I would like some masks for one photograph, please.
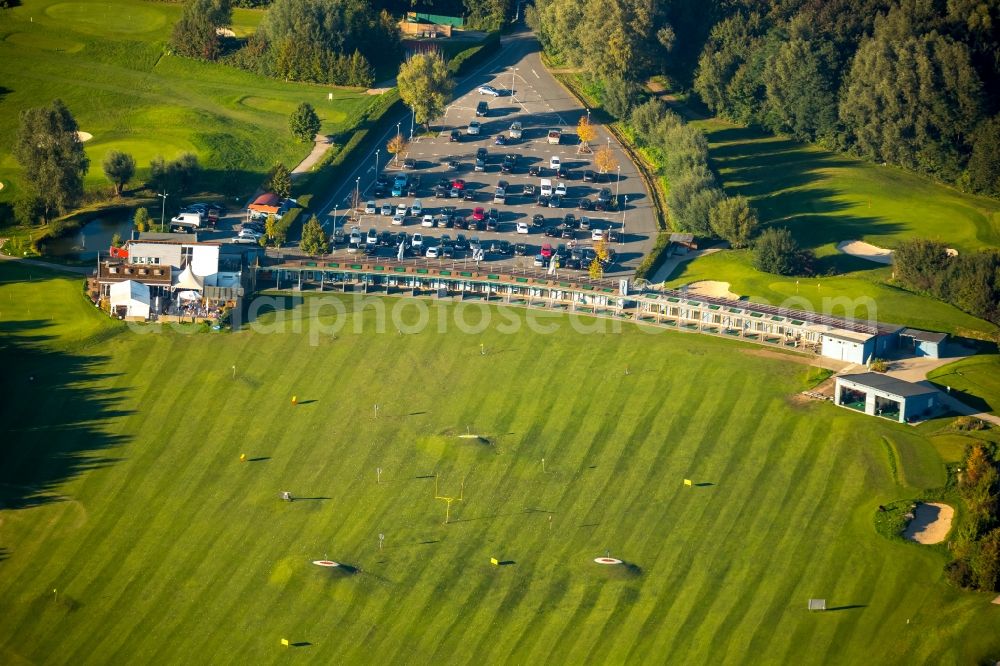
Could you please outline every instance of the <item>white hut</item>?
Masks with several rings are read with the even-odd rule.
[[[145,319],[149,317],[150,311],[150,291],[148,286],[135,280],[127,280],[110,285],[109,296],[111,311],[125,317],[135,317]]]

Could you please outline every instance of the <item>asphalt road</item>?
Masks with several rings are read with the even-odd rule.
[[[541,64],[538,41],[526,28],[503,38],[501,51],[476,71],[457,82],[454,99],[443,117],[431,124],[435,134],[426,136],[418,126],[406,157],[415,159],[418,167],[405,172],[421,178],[419,197],[370,197],[376,178],[376,164],[391,179],[400,172],[403,157],[394,165],[384,146],[398,128],[394,123],[337,188],[315,199],[324,203],[315,211],[328,231],[358,225],[364,233],[371,229],[422,233],[426,239],[462,233],[468,237],[478,236],[486,247],[491,240],[502,239],[539,248],[543,243],[568,243],[567,239],[548,238],[534,228],[529,235],[516,234],[516,223],[542,213],[550,226],[560,222],[566,213],[589,216],[599,228],[618,230],[620,241],[612,244],[617,254],[615,263],[605,272],[608,277],[630,275],[655,242],[656,226],[652,202],[636,169],[614,138],[601,127],[592,145],[593,151],[610,144],[621,170],[608,174],[606,183],[584,183],[583,171],[593,168],[593,154],[580,154],[575,130],[577,122],[586,112]],[[442,206],[454,206],[458,213],[470,216],[475,205],[499,210],[501,223],[497,231],[471,231],[421,228],[419,218],[408,217],[403,227],[391,226],[389,216],[361,215],[353,220],[347,218],[345,208],[357,188],[364,201],[412,205],[414,198],[420,198],[425,213],[435,214]],[[534,198],[522,195],[523,184],[531,182],[537,186],[540,178],[527,176],[530,165],[548,166],[553,155],[559,156],[570,177],[564,181],[568,192],[561,208],[538,208]],[[461,178],[479,195],[475,202],[434,198],[433,187],[442,177]],[[587,212],[576,209],[579,198],[595,197],[600,187],[608,187],[627,207],[611,212]],[[465,131],[479,101],[487,101],[491,111],[482,121],[482,134],[469,137]],[[494,136],[505,133],[516,119],[524,125],[523,137],[504,146],[494,146]],[[474,172],[474,155],[480,146],[488,149],[491,158],[486,172]],[[510,182],[506,204],[493,204],[493,190],[500,179]],[[499,167],[505,153],[520,156],[513,173],[502,174]],[[530,254],[501,261],[509,268],[531,266],[534,257]],[[409,137],[412,117],[408,112],[397,119],[399,130]],[[476,89],[485,83],[505,93],[498,98],[479,94]],[[547,132],[557,128],[564,131],[560,145],[548,145]],[[590,232],[577,231],[576,244],[583,248],[591,244]],[[296,254],[297,237],[280,253],[287,258]],[[449,142],[450,130],[459,128],[463,134],[461,142]],[[333,256],[349,256],[345,245],[336,245]],[[395,256],[394,248],[381,248],[379,256]],[[452,159],[461,163],[457,170],[447,166]],[[549,171],[542,175],[558,182]],[[494,258],[489,265],[502,263]]]

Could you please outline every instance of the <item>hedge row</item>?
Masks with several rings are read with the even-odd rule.
[[[470,68],[484,60],[489,56],[494,55],[501,47],[499,32],[490,32],[483,41],[476,45],[460,52],[448,62],[448,68],[453,76],[458,76],[467,74]]]

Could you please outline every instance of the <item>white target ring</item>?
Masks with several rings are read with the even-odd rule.
[[[614,565],[623,564],[622,560],[614,558],[608,557],[599,557],[594,559],[594,562],[604,565]]]
[[[318,560],[311,562],[315,565],[323,567],[336,567],[340,566],[338,562],[327,560]]]

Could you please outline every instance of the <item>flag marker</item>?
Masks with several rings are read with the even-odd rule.
[[[693,486],[693,484],[691,480],[689,479],[684,479],[684,485],[689,487]]]

